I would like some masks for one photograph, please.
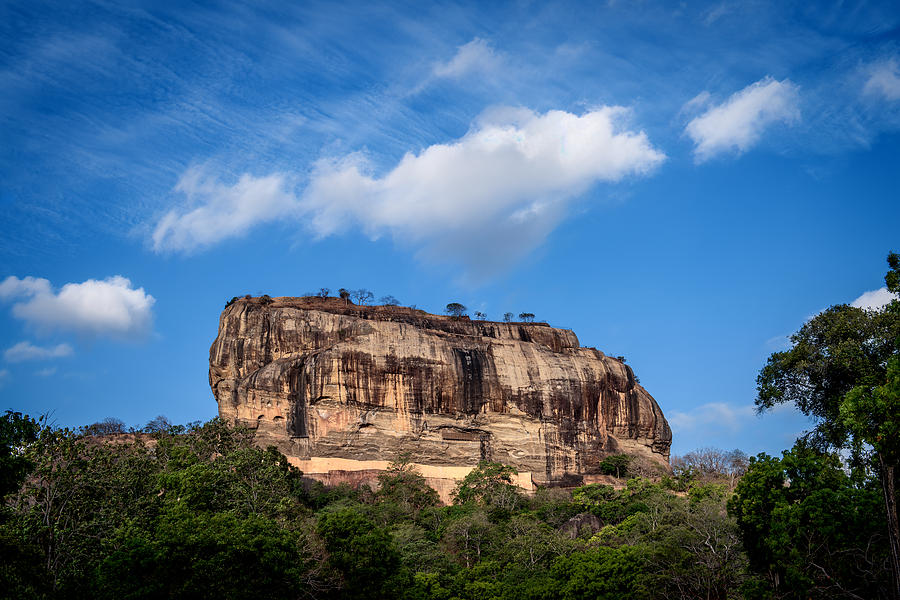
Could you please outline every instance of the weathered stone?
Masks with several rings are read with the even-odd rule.
[[[404,307],[353,305],[336,298],[263,298],[235,300],[221,314],[218,335],[210,350],[210,383],[221,417],[257,428],[260,443],[275,445],[307,471],[315,463],[320,471],[330,458],[341,461],[333,470],[373,470],[407,450],[417,465],[449,469],[474,466],[481,458],[509,463],[541,484],[571,484],[599,471],[599,463],[607,454],[622,452],[641,455],[666,464],[672,433],[656,401],[636,382],[631,368],[595,349],[580,347],[574,332],[538,323],[507,323],[454,319]]]

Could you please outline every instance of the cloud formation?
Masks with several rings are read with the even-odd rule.
[[[498,109],[485,114],[465,136],[450,143],[431,145],[417,154],[407,153],[396,166],[380,177],[372,174],[370,165],[360,153],[318,163],[301,201],[302,209],[309,216],[312,229],[321,237],[356,226],[374,238],[387,231],[398,240],[425,244],[424,254],[445,255],[450,251],[466,260],[503,263],[537,246],[564,215],[564,201],[582,193],[598,182],[616,182],[627,176],[647,174],[664,161],[665,155],[651,145],[645,133],[625,130],[627,108],[606,106],[578,115],[559,110],[540,114],[524,109]],[[485,243],[497,252],[485,254]]]
[[[0,285],[0,300],[19,300],[12,307],[13,315],[41,331],[69,331],[94,336],[131,337],[148,333],[152,320],[152,309],[155,299],[141,288],[134,289],[129,279],[118,275],[101,280],[90,279],[81,283],[67,283],[58,292],[54,292],[48,280],[29,276],[22,279],[12,276],[6,278]]]
[[[759,142],[763,132],[774,123],[794,124],[800,120],[798,88],[790,80],[776,81],[769,76],[735,93],[723,103],[712,107],[688,123],[685,131],[695,144],[694,154],[696,162],[701,163],[721,154],[742,154]],[[708,101],[709,97],[702,93],[691,101],[695,106],[699,101]]]
[[[900,66],[895,59],[890,59],[875,65],[872,69],[863,89],[863,93],[867,95],[880,96],[890,101],[895,101],[900,100]]]
[[[170,210],[156,225],[152,235],[153,249],[158,252],[169,251],[188,252],[208,247],[223,240],[243,235],[256,225],[281,218],[293,216],[296,210],[296,198],[287,188],[286,176],[275,174],[257,178],[245,173],[234,185],[227,185],[208,175],[203,168],[191,168],[181,177],[175,189],[188,199],[188,207],[182,210]]]
[[[459,47],[457,52],[451,60],[436,64],[432,71],[433,77],[457,79],[474,72],[486,72],[498,67],[502,61],[502,57],[483,39],[476,38],[466,44]]]
[[[854,307],[877,310],[882,308],[891,302],[898,299],[897,295],[890,292],[885,286],[876,290],[868,291],[864,293],[849,304]]]
[[[189,170],[177,186],[196,205],[190,209],[171,211],[154,226],[153,245],[156,250],[190,252],[245,233],[255,225],[278,220],[299,221],[319,238],[358,227],[373,239],[388,233],[399,242],[418,246],[423,257],[440,259],[452,256],[455,261],[489,272],[507,265],[540,243],[565,215],[567,200],[588,190],[592,185],[649,173],[665,160],[665,154],[653,147],[644,132],[626,129],[628,109],[606,106],[578,115],[560,110],[539,114],[526,109],[500,108],[485,113],[463,137],[448,143],[431,145],[417,154],[409,152],[387,173],[377,177],[366,157],[361,152],[316,162],[307,187],[299,198],[287,188],[287,176],[278,174],[258,178],[245,173],[235,185],[226,185],[201,170]]]
[[[34,345],[27,341],[22,341],[7,349],[4,353],[4,359],[9,362],[20,362],[32,360],[45,360],[70,356],[74,353],[71,346],[64,343],[49,347],[43,347]]]

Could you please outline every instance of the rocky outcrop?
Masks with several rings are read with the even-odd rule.
[[[510,464],[539,483],[574,484],[599,471],[599,463],[610,453],[627,452],[667,464],[672,433],[656,401],[637,383],[630,367],[592,348],[581,348],[574,332],[538,323],[502,323],[443,317],[404,307],[351,305],[337,298],[262,298],[235,300],[221,313],[218,336],[211,347],[209,379],[221,417],[257,428],[260,443],[275,445],[306,470],[373,470],[405,451],[437,477],[445,471],[451,479],[484,458]]]

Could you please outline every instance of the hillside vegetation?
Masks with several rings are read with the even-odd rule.
[[[2,421],[3,508],[0,529],[0,591],[14,598],[405,598],[439,599],[728,598],[887,597],[890,588],[884,520],[878,483],[865,471],[844,472],[837,457],[799,445],[779,459],[762,455],[743,465],[709,450],[677,460],[675,475],[656,481],[638,477],[623,481],[624,487],[589,485],[570,490],[544,488],[528,498],[510,483],[511,467],[484,462],[460,483],[455,504],[440,507],[435,493],[401,456],[381,478],[379,489],[327,488],[302,476],[277,450],[257,448],[251,432],[217,420],[185,427],[157,423],[150,434],[97,435],[97,427],[76,431],[52,429],[11,411]]]

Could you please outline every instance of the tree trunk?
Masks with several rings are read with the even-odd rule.
[[[892,597],[896,600],[900,600],[900,523],[898,523],[898,516],[896,498],[895,471],[896,465],[886,463],[883,457],[879,453],[879,460],[881,468],[881,475],[885,500],[885,504],[888,527],[888,534],[891,552],[891,567],[893,578]]]

